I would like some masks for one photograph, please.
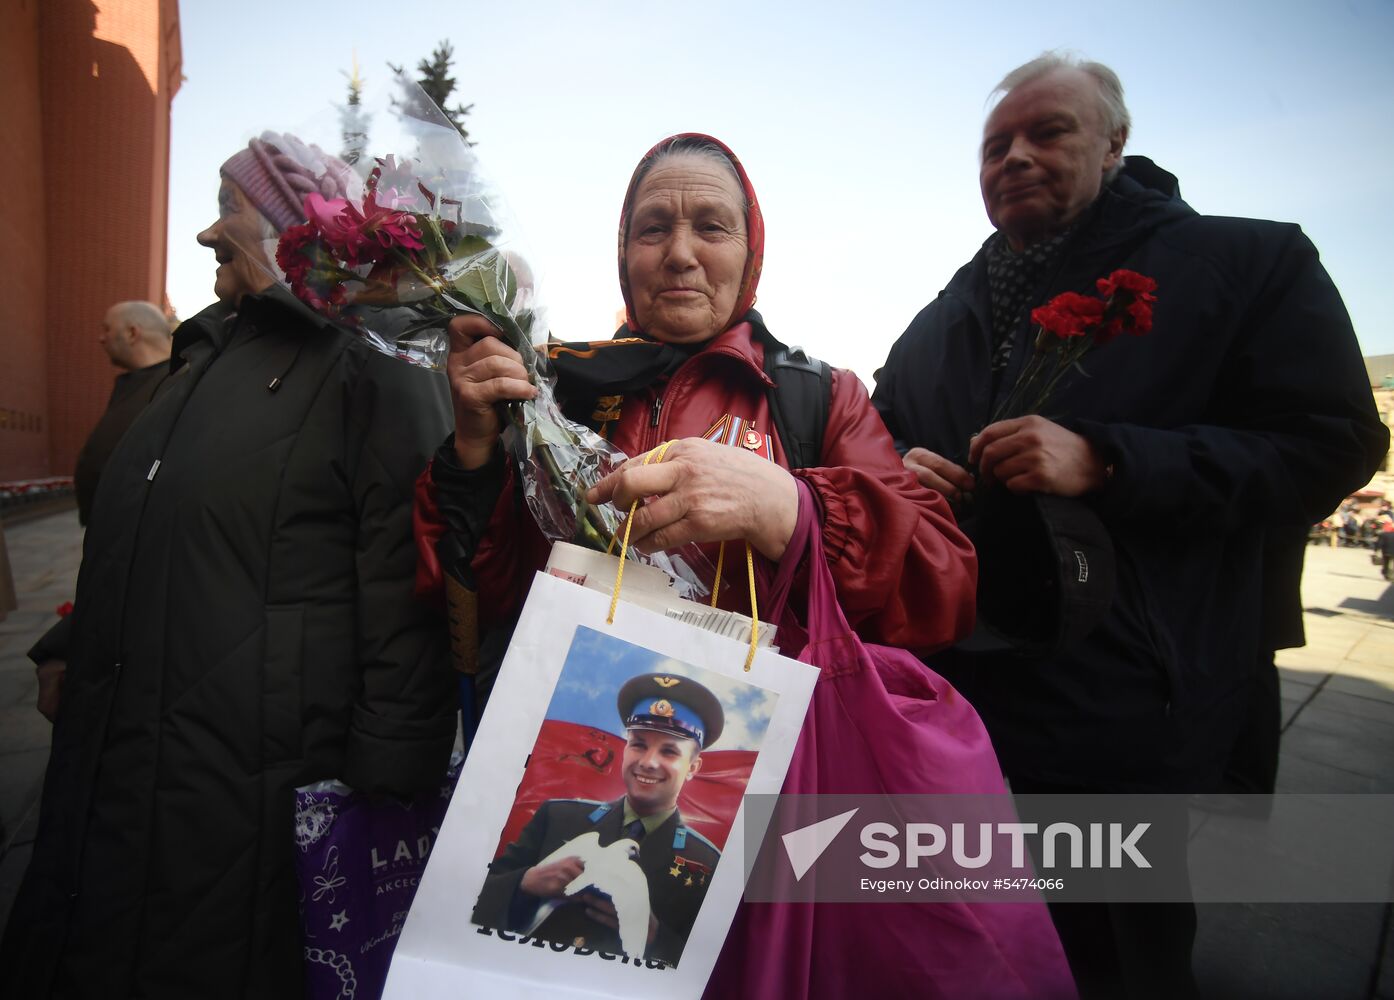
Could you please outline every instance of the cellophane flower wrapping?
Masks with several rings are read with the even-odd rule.
[[[368,145],[381,155],[359,155],[350,179],[321,186],[335,196],[312,192],[303,199],[307,223],[286,229],[270,254],[259,254],[278,281],[315,311],[354,331],[374,348],[404,362],[444,371],[450,351],[448,320],[463,313],[478,313],[494,324],[523,359],[538,396],[508,404],[503,443],[519,468],[528,508],[545,537],[606,551],[622,521],[613,505],[593,506],[584,500],[587,489],[628,458],[596,433],[564,417],[555,395],[556,379],[544,354],[536,349],[550,337],[534,274],[503,199],[488,180],[473,149],[418,85],[398,74],[390,107],[372,114]],[[709,592],[699,572],[707,562],[694,545],[672,553],[636,556],[667,571],[681,595],[693,599]],[[292,140],[296,156],[318,175],[338,174],[346,166],[317,147]]]

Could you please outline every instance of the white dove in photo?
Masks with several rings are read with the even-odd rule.
[[[621,945],[625,954],[634,957],[643,956],[647,943],[650,909],[647,877],[636,861],[640,847],[635,840],[627,838],[618,840],[603,848],[599,846],[599,832],[588,831],[563,844],[539,862],[539,867],[574,855],[584,864],[584,871],[565,887],[565,895],[572,896],[590,887],[610,897],[617,915]]]

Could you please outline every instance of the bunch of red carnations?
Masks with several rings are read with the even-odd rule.
[[[1032,355],[1013,387],[993,414],[993,422],[1041,412],[1060,381],[1073,369],[1083,373],[1080,362],[1088,352],[1123,335],[1142,336],[1151,330],[1156,281],[1133,271],[1119,269],[1096,282],[1096,295],[1067,292],[1032,310],[1031,318],[1038,328]]]

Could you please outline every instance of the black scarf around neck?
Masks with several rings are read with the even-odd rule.
[[[603,425],[617,418],[619,400],[626,395],[667,380],[690,358],[701,350],[706,344],[678,345],[664,343],[621,327],[613,340],[548,344],[545,352],[558,379],[557,390],[564,416],[603,433]]]

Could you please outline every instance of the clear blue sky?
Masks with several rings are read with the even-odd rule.
[[[694,680],[706,686],[724,707],[724,727],[713,749],[759,750],[779,696],[772,691],[667,657],[595,629],[578,626],[561,675],[546,713],[546,718],[577,723],[615,734],[624,732],[617,705],[618,689],[630,678],[645,673],[664,673]]]
[[[387,85],[386,61],[414,66],[443,37],[454,42],[459,97],[476,105],[468,121],[478,152],[512,203],[543,281],[554,333],[569,340],[607,337],[620,304],[614,261],[615,223],[624,186],[638,156],[664,134],[707,131],[731,144],[747,166],[767,216],[768,242],[759,306],[777,334],[869,379],[895,338],[990,232],[977,188],[976,152],[987,93],[1005,71],[1048,48],[1067,48],[1113,65],[1123,78],[1135,128],[1127,150],[1150,156],[1180,176],[1184,197],[1201,212],[1299,221],[1313,239],[1350,308],[1365,354],[1394,353],[1394,277],[1386,241],[1394,225],[1390,180],[1394,170],[1394,3],[1384,0],[1335,3],[1235,0],[1136,5],[1089,3],[802,3],[523,0],[505,4],[452,0],[309,4],[249,0],[237,6],[186,0],[181,4],[185,82],[173,105],[169,295],[184,317],[210,302],[214,260],[193,238],[215,215],[218,164],[262,129],[332,129],[355,52],[369,88]]]

